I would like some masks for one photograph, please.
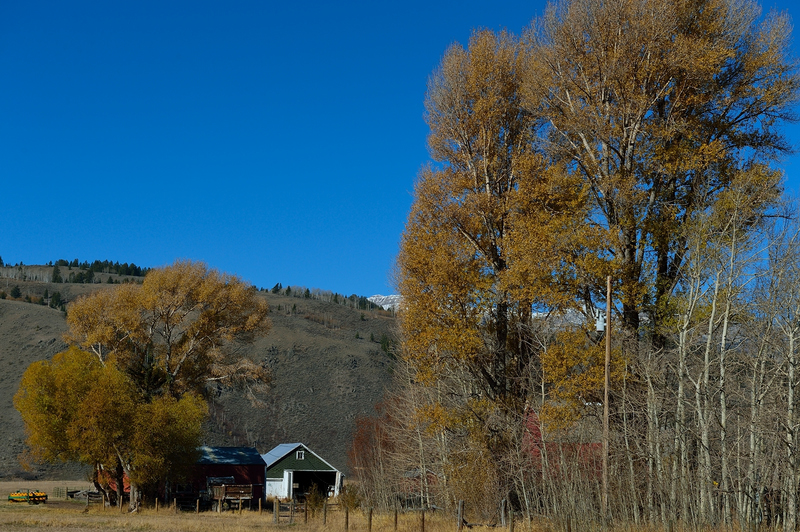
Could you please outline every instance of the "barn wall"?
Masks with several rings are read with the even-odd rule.
[[[197,464],[195,467],[195,472],[193,476],[192,485],[196,492],[206,488],[206,477],[216,477],[233,476],[236,484],[252,484],[254,498],[264,498],[265,468],[263,464],[245,465],[215,464]]]
[[[265,497],[270,497],[289,498],[290,496],[289,488],[291,484],[291,471],[285,471],[282,478],[275,479],[271,478],[266,479]]]

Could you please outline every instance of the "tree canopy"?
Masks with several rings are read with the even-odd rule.
[[[207,411],[204,395],[208,382],[245,387],[253,398],[269,384],[269,370],[235,350],[235,342],[247,341],[269,329],[267,304],[254,289],[237,278],[209,269],[201,263],[177,262],[171,266],[150,270],[142,285],[125,284],[100,289],[70,305],[68,316],[69,331],[67,338],[72,347],[48,361],[35,362],[25,372],[14,402],[25,422],[32,455],[36,459],[80,461],[95,467],[95,482],[100,488],[103,479],[114,478],[120,502],[124,474],[130,479],[132,490],[131,504],[135,507],[137,491],[143,487],[153,487],[168,479],[177,480],[194,461]]]
[[[202,263],[178,262],[170,267],[150,270],[142,285],[122,285],[109,290],[99,290],[71,305],[68,316],[69,342],[94,353],[103,365],[110,359],[127,373],[142,393],[149,395],[173,394],[177,396],[188,391],[200,393],[208,381],[258,386],[269,380],[265,368],[228,350],[232,341],[266,333],[269,327],[267,302],[256,295],[257,291],[237,278],[206,268]]]

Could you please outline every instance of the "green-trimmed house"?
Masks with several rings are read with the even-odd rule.
[[[302,497],[310,491],[312,486],[316,484],[322,493],[329,496],[337,496],[342,486],[344,475],[325,460],[301,443],[280,444],[262,456],[267,465],[266,469],[265,496],[270,497],[289,498]]]

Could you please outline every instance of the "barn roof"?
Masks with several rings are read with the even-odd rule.
[[[264,461],[261,456],[255,448],[245,447],[217,447],[201,446],[199,449],[201,456],[197,463],[202,464],[252,465],[264,465]]]

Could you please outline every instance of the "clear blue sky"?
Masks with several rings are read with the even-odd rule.
[[[404,2],[342,2],[66,1],[4,0],[0,4],[0,255],[5,262],[36,264],[58,259],[115,260],[153,267],[168,264],[179,258],[199,260],[268,288],[278,282],[362,295],[393,292],[390,274],[410,204],[416,172],[428,159],[423,107],[427,78],[451,42],[466,43],[473,28],[507,29],[518,35],[544,7],[544,2],[420,1]],[[796,194],[800,180],[800,156],[787,161],[787,186]],[[800,10],[787,2],[763,4],[786,9],[799,21]],[[791,143],[800,147],[800,126],[788,129]]]

